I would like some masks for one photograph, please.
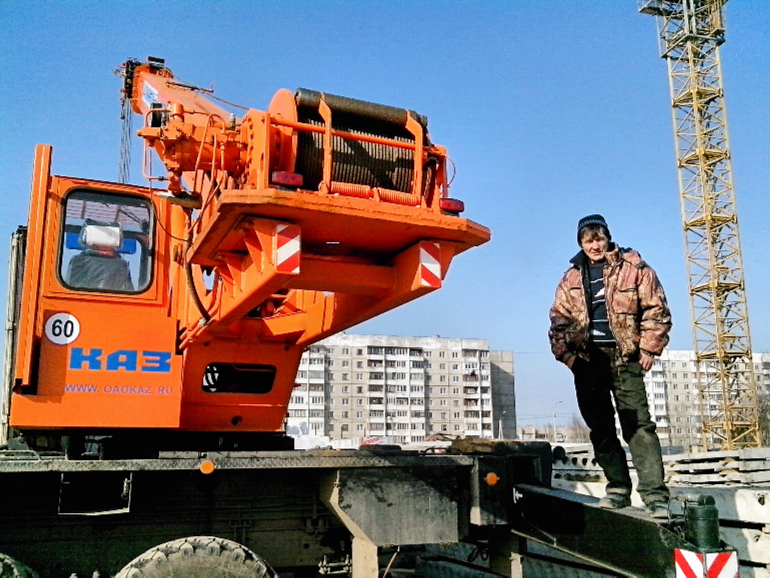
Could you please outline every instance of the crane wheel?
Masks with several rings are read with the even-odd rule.
[[[6,555],[0,553],[0,578],[39,578],[37,573],[25,565]]]
[[[129,563],[117,574],[115,578],[249,578],[278,578],[278,574],[259,556],[244,546],[230,540],[209,536],[193,536],[164,543],[153,548],[142,554]]]

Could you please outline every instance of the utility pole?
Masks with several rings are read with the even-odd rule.
[[[554,404],[552,416],[553,440],[554,443],[556,443],[556,410],[557,406],[563,402],[563,400],[559,400]]]
[[[758,406],[732,172],[719,49],[724,40],[723,0],[639,0],[639,12],[656,16],[660,40],[660,52],[668,66],[687,266],[698,388],[701,404],[702,443],[705,449],[729,449],[761,446]]]

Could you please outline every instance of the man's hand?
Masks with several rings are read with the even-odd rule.
[[[639,358],[639,362],[641,369],[645,372],[649,371],[653,364],[654,360],[654,356],[646,352],[642,351],[641,350]]]

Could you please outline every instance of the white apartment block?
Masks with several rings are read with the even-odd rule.
[[[657,426],[662,446],[682,446],[685,452],[701,446],[701,407],[697,379],[695,353],[691,350],[667,350],[655,361],[651,370],[644,377],[651,415]],[[770,353],[753,353],[754,370],[758,394],[770,393]]]
[[[376,335],[355,335],[342,333],[319,342],[303,354],[288,409],[287,432],[292,435],[307,434],[333,438],[383,437],[397,444],[420,442],[433,433],[455,437],[514,438],[516,429],[513,366],[513,356],[511,351],[490,351],[488,340],[432,337],[399,337]]]

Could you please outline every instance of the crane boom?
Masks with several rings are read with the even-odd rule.
[[[639,0],[639,12],[656,16],[658,23],[661,57],[667,60],[672,106],[679,182],[697,374],[700,398],[703,446],[724,449],[761,446],[757,399],[732,171],[719,49],[724,40],[723,0]]]

